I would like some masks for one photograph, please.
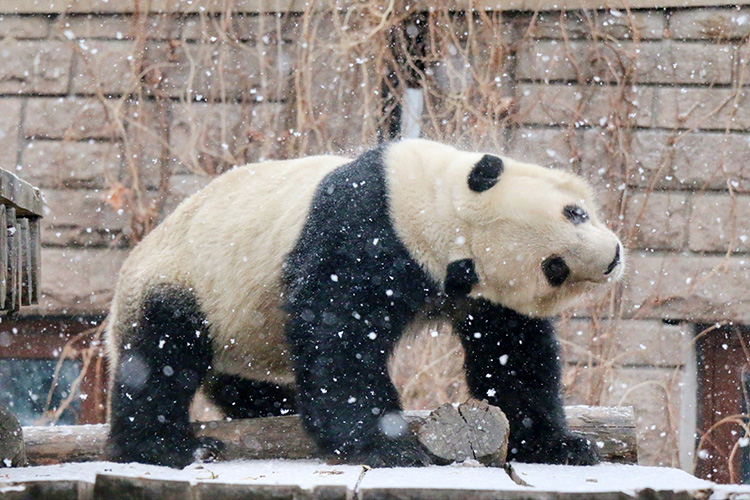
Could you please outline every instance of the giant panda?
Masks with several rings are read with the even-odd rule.
[[[199,387],[232,418],[300,413],[307,431],[323,451],[348,462],[380,466],[417,466],[431,463],[427,451],[404,436],[399,397],[388,375],[387,360],[406,327],[418,320],[439,316],[449,319],[465,350],[465,377],[472,396],[501,407],[510,419],[510,458],[527,462],[593,464],[599,459],[595,447],[566,428],[560,393],[560,368],[552,318],[583,294],[612,286],[624,273],[624,252],[621,243],[598,216],[589,186],[579,176],[490,154],[467,152],[426,140],[406,140],[381,145],[352,160],[331,155],[250,165],[229,171],[186,200],[135,248],[121,269],[106,333],[111,380],[111,458],[181,467],[220,444],[196,438],[189,424],[189,406]]]

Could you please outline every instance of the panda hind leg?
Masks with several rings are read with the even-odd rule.
[[[295,404],[295,391],[290,387],[269,382],[252,380],[229,374],[213,373],[207,377],[204,387],[210,400],[222,410],[226,416],[234,419],[278,416],[296,413]]]
[[[182,468],[198,458],[203,458],[218,451],[222,444],[215,440],[198,438],[194,435],[189,420],[189,405],[211,365],[212,351],[205,318],[192,291],[173,285],[157,285],[147,292],[143,301],[139,319],[132,325],[119,325],[123,333],[119,339],[119,360],[114,372],[111,399],[112,414],[109,441],[109,453],[112,460],[123,462],[134,461]]]

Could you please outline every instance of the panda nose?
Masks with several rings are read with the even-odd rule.
[[[616,251],[614,259],[611,261],[604,273],[605,275],[609,275],[616,267],[619,264],[620,260],[620,244],[618,243],[616,247]]]

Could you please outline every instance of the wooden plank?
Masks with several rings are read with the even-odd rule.
[[[367,472],[360,483],[357,492],[359,499],[428,499],[432,500],[473,499],[498,499],[531,498],[529,488],[514,482],[503,468],[463,467],[448,468],[431,467],[421,469],[415,474],[413,469],[374,469]],[[502,496],[497,494],[502,491]]]
[[[39,294],[41,279],[41,229],[40,218],[29,219],[30,229],[30,245],[31,267],[31,285],[30,304],[38,304],[39,300]]]
[[[22,218],[18,220],[19,234],[19,244],[21,265],[19,270],[20,280],[20,306],[27,306],[32,304],[31,298],[32,294],[32,280],[33,268],[32,268],[30,224],[28,218]]]
[[[244,459],[265,459],[274,458],[297,459],[321,457],[316,447],[304,431],[298,416],[277,417],[193,423],[196,434],[222,440],[226,446],[219,458],[223,460]],[[98,425],[41,427],[24,427],[24,433],[29,463],[49,463],[99,460],[104,457],[105,445],[109,427],[105,424]],[[586,422],[586,430],[595,442],[608,439],[620,439],[635,446],[635,426],[619,426],[623,433],[632,432],[632,438],[611,433],[612,426],[606,424],[606,410],[595,409],[590,418],[585,415],[585,407],[576,407],[578,419]],[[428,418],[430,412],[405,412],[404,416],[412,432],[418,434],[420,425]],[[602,446],[601,452],[623,453],[623,457],[604,455],[604,460],[634,460],[637,454],[634,450],[623,450],[616,446]],[[595,422],[603,422],[605,431],[602,437],[592,435]],[[620,409],[614,409],[618,419],[623,417]],[[573,431],[577,430],[575,426],[571,425]]]
[[[146,5],[132,0],[110,0],[106,2],[99,0],[4,0],[0,6],[0,13],[11,14],[119,14],[140,12],[163,13],[222,13],[226,11],[226,4],[224,0],[207,0],[191,2],[175,2],[171,0],[153,0]],[[455,0],[446,3],[448,8],[458,11],[474,10],[507,11],[549,11],[591,9],[645,9],[715,7],[728,7],[750,4],[750,0],[738,0],[731,2],[724,0],[472,0]],[[239,13],[302,13],[309,7],[309,1],[301,0],[234,0],[231,11]],[[434,1],[422,0],[423,8],[435,7]],[[337,4],[344,9],[348,2],[344,0]],[[413,11],[421,7],[416,2],[410,7]],[[317,5],[326,5],[323,1]]]
[[[6,214],[6,209],[4,205],[0,205],[0,311],[4,311],[6,307],[7,282],[8,278],[8,230]]]
[[[181,500],[202,499],[293,499],[297,500],[314,499],[350,499],[365,471],[361,466],[329,465],[319,461],[276,461],[248,461],[196,464],[181,470],[138,464],[124,464],[105,462],[67,464],[48,466],[5,469],[0,476],[0,498],[7,499],[1,492],[7,492],[14,485],[27,487],[27,492],[33,486],[41,483],[54,484],[79,481],[78,493],[82,496],[73,496],[72,500],[85,500],[144,499],[148,498],[161,499],[177,498]],[[178,496],[164,495],[166,491],[176,492]],[[10,498],[36,498],[31,495]],[[57,500],[69,497],[51,497]],[[184,488],[185,484],[191,485],[189,489]]]
[[[620,464],[604,464],[594,467],[567,467],[538,464],[513,463],[511,475],[518,481],[538,491],[554,492],[558,494],[564,493],[596,496],[603,493],[616,492],[632,497],[657,499],[692,498],[709,498],[713,483],[695,477],[681,470],[664,467],[650,467]],[[650,492],[646,498],[638,495],[646,490]]]
[[[18,227],[15,208],[10,207],[6,207],[7,235],[7,253],[8,257],[6,269],[6,299],[5,310],[12,312],[19,310],[19,278],[20,257]]]
[[[22,180],[10,172],[0,169],[0,203],[15,208],[18,216],[30,216],[41,217],[43,214],[43,209],[44,205],[41,192],[30,184]]]

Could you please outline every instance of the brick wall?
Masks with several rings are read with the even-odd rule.
[[[628,279],[621,292],[561,320],[570,402],[636,405],[644,463],[675,464],[683,368],[695,323],[749,322],[750,181],[749,8],[710,8],[589,11],[484,13],[474,22],[438,11],[461,27],[430,39],[428,51],[409,48],[428,70],[400,75],[408,85],[429,90],[421,128],[428,135],[474,147],[490,148],[529,160],[582,172],[597,186],[610,222],[631,249]],[[43,189],[49,208],[43,225],[42,302],[31,314],[105,313],[118,269],[130,246],[181,200],[231,164],[324,151],[353,151],[374,143],[382,118],[384,75],[373,69],[390,57],[376,29],[379,17],[359,11],[345,30],[335,16],[297,13],[281,15],[203,10],[199,1],[185,11],[173,7],[140,12],[128,1],[77,2],[68,10],[58,7],[6,8],[0,20],[0,165]]]

